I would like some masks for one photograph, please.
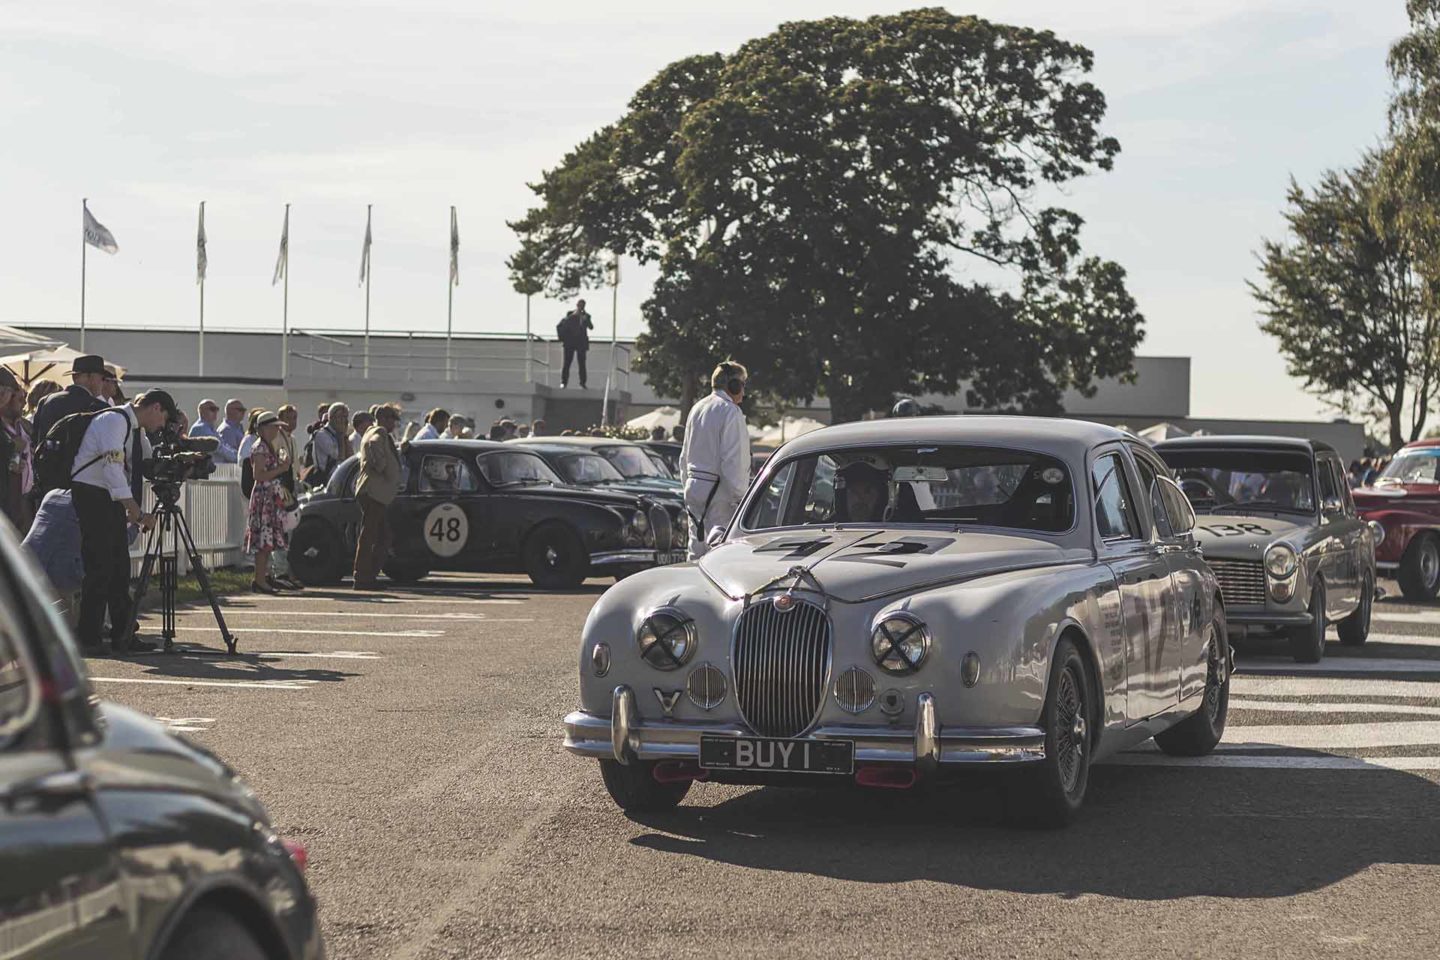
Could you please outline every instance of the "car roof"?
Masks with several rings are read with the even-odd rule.
[[[1170,439],[1154,444],[1157,451],[1196,449],[1245,449],[1264,448],[1274,450],[1294,450],[1318,453],[1324,452],[1335,453],[1334,447],[1326,443],[1305,438],[1257,435],[1206,435]]]
[[[1114,427],[1088,421],[1028,416],[954,415],[944,416],[902,417],[846,423],[813,431],[789,441],[780,448],[787,457],[851,445],[940,444],[960,442],[978,445],[1022,448],[1080,459],[1090,449],[1105,442],[1135,438],[1130,434]]]
[[[616,445],[639,446],[637,442],[621,438],[605,437],[572,436],[568,437],[563,436],[547,437],[537,438],[529,437],[516,439],[513,443],[526,446],[541,445],[591,447],[595,447],[607,445]]]
[[[439,452],[452,451],[456,448],[466,451],[477,452],[486,452],[506,449],[508,445],[502,442],[476,439],[439,438],[441,439],[415,440],[407,442],[410,450],[422,452],[428,451]]]
[[[1420,448],[1440,446],[1440,437],[1434,438],[1426,438],[1414,441],[1404,444],[1401,449]]]
[[[595,456],[600,456],[587,448],[574,444],[551,443],[543,439],[539,441],[523,443],[523,447],[535,451],[553,453],[589,454]],[[508,445],[522,445],[518,443]]]

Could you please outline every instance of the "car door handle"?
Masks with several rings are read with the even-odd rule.
[[[14,783],[0,789],[0,801],[8,805],[27,799],[60,799],[85,796],[92,789],[93,781],[89,774],[75,770],[61,771]]]

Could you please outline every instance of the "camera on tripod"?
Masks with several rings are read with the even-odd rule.
[[[163,491],[175,491],[185,480],[204,479],[212,475],[216,468],[214,456],[220,442],[212,437],[189,437],[181,434],[176,423],[167,423],[152,446],[152,457],[143,463],[143,474],[152,484],[159,498]]]

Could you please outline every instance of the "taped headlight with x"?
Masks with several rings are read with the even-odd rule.
[[[930,645],[930,635],[924,623],[909,615],[891,615],[877,624],[872,634],[872,651],[876,664],[888,673],[897,674],[907,674],[919,668],[927,656]]]
[[[697,635],[693,621],[678,611],[662,610],[651,614],[641,626],[637,634],[637,641],[642,656],[650,666],[661,670],[672,670],[680,668],[692,657],[697,644]]]

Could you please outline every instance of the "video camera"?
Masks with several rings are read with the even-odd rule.
[[[143,463],[142,473],[157,489],[162,486],[177,487],[186,480],[208,478],[215,470],[214,454],[220,443],[213,437],[189,437],[180,432],[178,424],[171,422],[162,429],[152,447],[152,457]]]

